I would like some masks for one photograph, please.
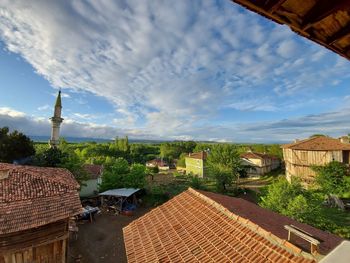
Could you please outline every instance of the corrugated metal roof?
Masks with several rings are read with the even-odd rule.
[[[128,197],[139,191],[141,189],[135,188],[120,188],[118,189],[114,189],[108,190],[104,192],[99,194],[99,195],[108,196],[115,196],[124,197]]]

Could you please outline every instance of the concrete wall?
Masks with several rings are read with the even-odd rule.
[[[186,174],[190,174],[191,173],[194,175],[196,175],[202,178],[205,176],[205,169],[203,161],[204,160],[187,157],[185,158],[186,168]]]
[[[80,193],[80,197],[87,197],[95,195],[95,190],[97,193],[98,189],[98,184],[100,183],[100,179],[91,179],[84,182],[85,186],[82,186],[79,195]]]

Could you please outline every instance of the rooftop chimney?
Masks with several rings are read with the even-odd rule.
[[[294,142],[294,143],[298,143],[299,141],[299,139],[295,139]]]

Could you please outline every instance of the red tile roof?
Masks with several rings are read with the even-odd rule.
[[[334,248],[343,241],[343,239],[333,234],[318,229],[306,224],[301,223],[288,217],[263,208],[246,200],[239,198],[235,198],[210,192],[202,191],[198,191],[214,201],[219,203],[233,213],[249,220],[282,239],[286,239],[287,235],[287,231],[284,229],[284,225],[293,225],[313,235],[316,239],[321,240],[321,244],[319,246],[320,254],[327,254]],[[309,249],[309,243],[295,238],[296,245],[304,249]]]
[[[84,168],[88,173],[90,175],[90,179],[97,179],[102,175],[103,167],[102,165],[88,164],[84,164]]]
[[[197,191],[190,189],[180,194],[136,220],[123,229],[126,251],[128,262],[256,262],[316,262],[312,256],[286,241],[287,231],[285,231],[285,237],[281,238],[268,231],[265,227],[257,224],[246,218],[233,213],[221,204],[208,197],[207,193]]]
[[[200,159],[203,160],[207,159],[208,154],[206,154],[208,153],[204,151],[200,151],[202,152],[190,153],[188,157],[196,159]]]
[[[251,159],[279,159],[278,157],[268,154],[261,153],[255,152],[245,152],[247,153],[243,153],[239,156],[242,158]]]
[[[0,234],[15,232],[43,225],[76,215],[80,213],[82,208],[79,197],[78,191],[79,185],[68,170],[61,168],[52,168],[28,166],[23,166],[10,164],[0,163]]]
[[[320,151],[324,151],[333,150],[337,151],[344,150],[350,150],[350,143],[344,143],[340,142],[340,140],[325,136],[318,136],[316,137],[315,137],[299,141],[294,143],[282,145],[281,147],[287,149],[299,150]]]

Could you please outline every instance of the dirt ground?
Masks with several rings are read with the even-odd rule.
[[[138,207],[133,216],[115,215],[114,214],[105,212],[95,216],[95,220],[91,223],[87,222],[80,224],[78,222],[79,231],[77,240],[71,238],[69,243],[68,260],[69,263],[77,262],[86,263],[120,263],[127,262],[123,238],[122,228],[137,218],[151,210],[151,208]]]

